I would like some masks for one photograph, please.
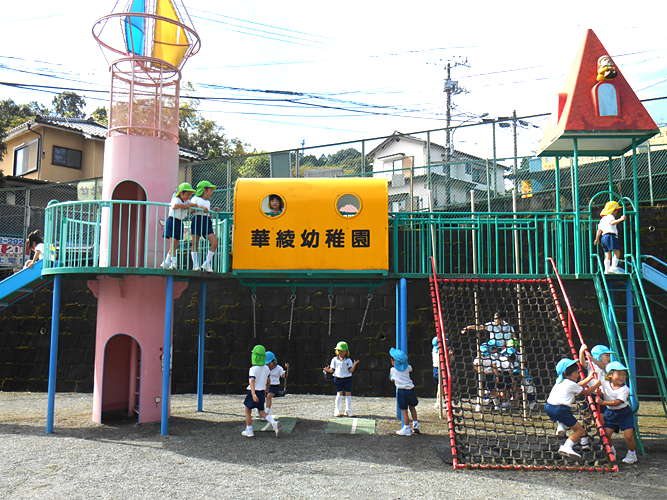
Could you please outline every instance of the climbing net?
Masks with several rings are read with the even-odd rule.
[[[444,375],[445,395],[448,406],[448,420],[455,467],[460,468],[616,470],[616,465],[610,461],[606,437],[599,425],[596,406],[579,397],[573,415],[586,426],[590,449],[575,444],[575,450],[583,457],[575,463],[567,460],[557,452],[565,438],[556,436],[556,425],[542,409],[555,380],[555,367],[560,358],[576,356],[569,329],[559,304],[558,296],[550,280],[437,279],[437,291],[432,287],[437,328],[441,341],[441,367]],[[498,377],[490,368],[498,366]],[[448,361],[442,354],[449,352]],[[494,321],[495,312],[501,317]],[[440,307],[435,303],[438,296]]]

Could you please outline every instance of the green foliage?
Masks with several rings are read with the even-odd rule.
[[[97,108],[92,112],[90,116],[97,122],[104,125],[108,126],[108,111],[106,107],[101,106]]]
[[[0,159],[1,161],[7,151],[4,141],[6,135],[6,131],[19,125],[31,119],[37,114],[44,114],[49,111],[42,105],[34,101],[27,104],[17,104],[11,99],[0,100]]]
[[[65,117],[72,118],[80,118],[82,119],[86,117],[85,108],[86,104],[85,99],[74,92],[68,91],[64,91],[53,98],[52,102],[54,114]]]
[[[239,177],[248,178],[256,178],[269,177],[270,173],[270,156],[267,154],[259,154],[257,155],[246,158],[243,164],[239,169]],[[265,150],[260,153],[267,153]]]
[[[323,168],[332,169],[342,169],[345,174],[355,174],[361,172],[362,160],[361,152],[354,148],[346,148],[338,151],[328,156],[323,154],[318,158],[312,154],[301,157],[299,163],[300,169],[300,173],[303,177],[305,171],[311,169]]]
[[[212,120],[205,118],[199,110],[200,100],[195,97],[193,87],[190,82],[186,82],[181,88],[185,95],[180,101],[179,116],[179,146],[198,152],[208,159],[213,159],[244,154],[250,145],[237,138],[228,139],[223,132],[224,128]]]

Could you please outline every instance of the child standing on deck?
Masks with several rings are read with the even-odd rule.
[[[43,259],[44,255],[44,243],[39,230],[34,230],[29,236],[27,240],[27,246],[29,250],[34,252],[32,259],[26,260],[23,268],[32,268],[33,264]]]
[[[183,235],[183,219],[190,204],[190,199],[195,191],[189,183],[183,183],[178,186],[177,194],[172,197],[164,230],[163,237],[170,240],[170,247],[164,262],[159,266],[165,269],[178,269],[178,258],[176,252]]]
[[[572,413],[570,406],[573,402],[575,397],[580,394],[586,396],[592,394],[600,385],[600,380],[596,381],[591,387],[586,387],[594,376],[590,375],[578,383],[579,374],[576,360],[564,358],[558,362],[556,369],[558,376],[545,405],[545,412],[553,421],[562,423],[573,431],[569,437],[558,451],[561,455],[571,458],[581,458],[581,456],[573,450],[573,446],[585,433],[583,426],[578,422]]]
[[[604,274],[619,274],[624,272],[617,266],[621,255],[619,242],[617,225],[626,220],[625,214],[618,219],[616,219],[617,212],[623,207],[614,201],[609,201],[600,213],[601,217],[595,239],[594,246],[600,242],[605,253],[604,270]]]
[[[611,445],[613,432],[621,431],[628,445],[628,451],[626,456],[622,461],[626,464],[632,464],[637,462],[636,445],[634,438],[634,421],[633,412],[628,402],[630,391],[629,387],[625,385],[629,370],[619,362],[615,361],[607,364],[607,373],[602,385],[603,398],[597,398],[598,404],[606,407],[604,429]],[[616,448],[612,446],[612,452],[616,456]]]
[[[391,348],[389,353],[392,359],[392,367],[390,370],[390,380],[394,381],[397,389],[397,403],[398,407],[401,411],[403,419],[403,426],[396,434],[404,436],[409,436],[420,433],[416,408],[418,401],[413,383],[409,374],[413,369],[408,363],[408,357],[402,350]],[[413,421],[411,430],[408,412],[409,408]]]
[[[270,385],[266,400],[266,414],[270,413],[270,409],[272,404],[272,400],[275,395],[278,395],[280,388],[280,378],[287,378],[289,370],[289,363],[285,364],[286,369],[284,369],[278,364],[274,353],[270,351],[266,351],[266,364],[270,370]]]
[[[276,437],[280,437],[282,430],[282,424],[276,420],[264,410],[265,398],[265,393],[270,380],[270,368],[265,364],[266,356],[266,351],[264,347],[260,345],[256,345],[252,351],[252,366],[249,371],[249,385],[247,388],[247,394],[244,403],[246,428],[241,434],[246,437],[254,437],[252,425],[252,410],[256,407],[261,417],[265,418],[272,426],[275,432]]]
[[[218,241],[215,235],[211,219],[208,214],[212,210],[218,213],[219,209],[218,207],[211,209],[210,203],[210,199],[216,186],[205,180],[198,183],[196,194],[191,200],[191,204],[203,209],[204,213],[197,213],[193,218],[191,223],[192,247],[193,271],[199,271],[202,267],[208,272],[213,272],[211,262],[218,245]],[[200,236],[208,239],[210,246],[205,261],[200,267],[199,263],[198,246]]]
[[[331,361],[330,365],[324,368],[324,372],[333,373],[334,383],[337,393],[335,404],[334,416],[337,417],[341,415],[340,408],[341,401],[344,395],[346,399],[346,407],[345,414],[350,417],[354,416],[351,407],[352,375],[358,364],[359,360],[352,361],[349,357],[349,348],[347,342],[339,341],[335,349],[336,356]]]

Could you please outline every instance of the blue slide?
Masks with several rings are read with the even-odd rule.
[[[42,277],[42,272],[43,262],[41,259],[30,268],[23,269],[19,272],[12,275],[0,282],[0,311],[50,282],[52,278],[46,278]]]

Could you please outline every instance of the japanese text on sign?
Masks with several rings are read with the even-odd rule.
[[[291,229],[283,230],[279,230],[272,236],[270,230],[264,229],[255,229],[251,231],[251,246],[262,248],[271,246],[272,242],[276,248],[296,248],[295,244],[305,248],[318,248],[320,245],[320,232],[314,229],[305,229],[299,234],[300,240],[297,240],[297,233]],[[325,229],[322,244],[330,248],[345,248],[347,244],[353,248],[370,248],[370,230],[366,229],[361,229],[351,230],[349,236],[349,240],[346,239],[346,232],[342,229]]]

